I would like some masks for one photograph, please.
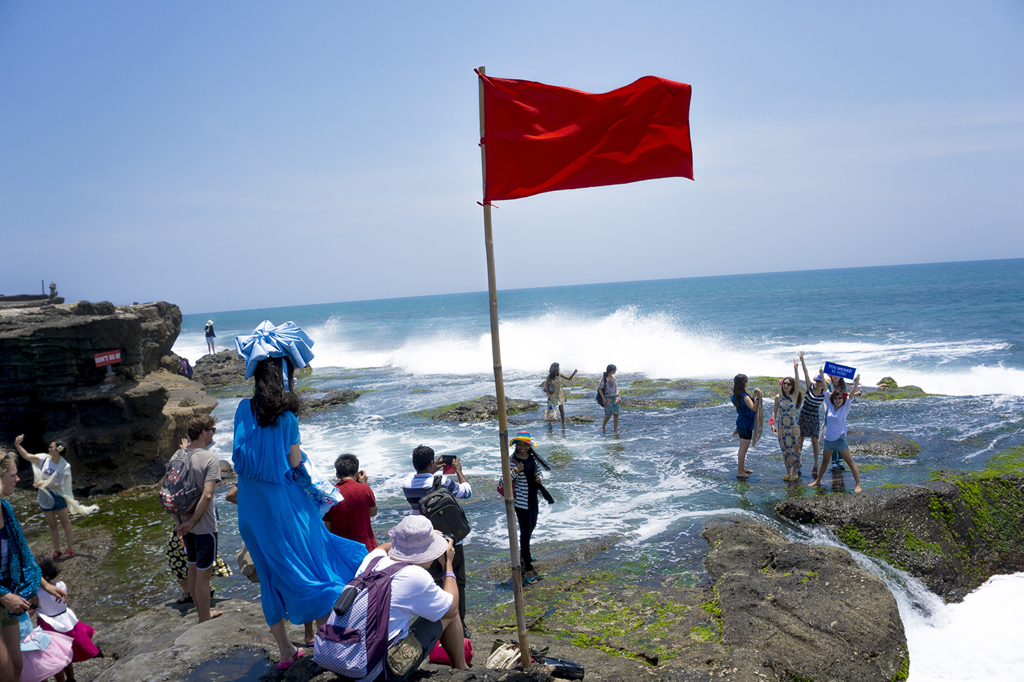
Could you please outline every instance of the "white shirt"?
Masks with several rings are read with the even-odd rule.
[[[41,588],[37,593],[39,604],[37,615],[51,626],[58,632],[66,633],[73,629],[78,621],[74,612],[64,603],[59,603],[54,596]],[[62,581],[58,581],[54,585],[67,593],[67,585]]]
[[[454,597],[438,587],[426,569],[410,564],[394,575],[391,581],[391,598],[389,618],[389,641],[393,642],[408,635],[410,623],[414,616],[418,616],[434,622],[440,621],[451,606]],[[356,578],[365,572],[369,563],[376,557],[381,557],[374,570],[382,570],[398,562],[390,559],[384,551],[378,548],[367,555],[356,572]]]

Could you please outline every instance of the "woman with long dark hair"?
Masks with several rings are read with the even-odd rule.
[[[566,401],[566,397],[563,389],[562,380],[571,381],[577,373],[576,368],[571,375],[567,376],[560,372],[560,364],[556,362],[551,364],[548,375],[544,383],[544,389],[548,403],[547,408],[552,411],[556,405],[560,415],[563,428],[565,427],[565,419],[564,406]]]
[[[97,506],[82,506],[73,498],[71,468],[67,458],[68,444],[60,438],[49,443],[48,454],[30,454],[23,446],[24,434],[16,436],[14,443],[19,454],[33,465],[34,486],[38,491],[38,501],[49,529],[54,551],[51,558],[70,557],[75,554],[73,531],[69,513],[89,514],[97,510]],[[64,531],[67,550],[60,549],[58,520]]]
[[[824,391],[826,409],[824,442],[822,448],[822,463],[816,478],[808,486],[819,486],[827,468],[824,462],[830,459],[834,451],[838,451],[851,470],[855,483],[855,493],[860,493],[862,489],[860,483],[859,470],[852,458],[846,439],[848,413],[852,406],[852,398],[858,391],[860,375],[856,374],[854,381],[854,386],[848,395],[840,385],[840,379],[833,377],[834,391]],[[820,373],[824,377],[824,368]]]
[[[604,373],[598,387],[598,392],[602,395],[604,410],[604,419],[602,425],[602,432],[605,431],[609,418],[613,418],[613,429],[617,434],[621,399],[620,399],[615,376],[618,368],[613,364],[609,364]]]
[[[514,444],[515,449],[512,460],[512,480],[514,495],[514,506],[520,532],[520,555],[524,573],[524,581],[529,584],[536,579],[530,545],[530,541],[537,522],[539,512],[538,493],[542,494],[550,505],[555,501],[543,486],[538,466],[550,471],[551,467],[535,452],[529,432],[520,432],[509,441]]]
[[[251,336],[235,339],[238,351],[246,360],[246,377],[255,377],[254,397],[241,401],[236,411],[232,461],[238,477],[237,495],[239,530],[260,578],[262,608],[267,622],[280,650],[279,669],[289,668],[306,651],[293,645],[286,634],[285,619],[300,625],[314,620],[318,627],[325,622],[342,588],[353,576],[366,552],[365,545],[329,533],[322,522],[318,508],[292,479],[291,471],[303,463],[297,419],[303,404],[294,392],[294,371],[312,359],[312,340],[292,322],[274,328],[267,320]]]
[[[798,419],[804,396],[798,387],[799,383],[797,374],[798,362],[793,361],[794,377],[780,380],[780,394],[776,396],[771,420],[772,430],[777,434],[786,470],[785,481],[797,480],[800,475],[801,446],[802,442],[800,436],[801,428],[798,423]]]
[[[751,442],[756,414],[756,407],[755,398],[760,399],[760,388],[754,388],[754,397],[747,393],[748,376],[739,374],[734,377],[734,385],[731,400],[737,411],[736,428],[740,441],[737,459],[737,472],[736,477],[740,479],[747,479],[753,471],[745,467],[745,456]]]

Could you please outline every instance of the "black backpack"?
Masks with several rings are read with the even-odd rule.
[[[168,463],[167,470],[163,478],[159,494],[162,506],[169,513],[179,515],[190,515],[194,510],[202,495],[203,486],[197,483],[192,469],[191,462],[192,451],[185,449],[180,449],[173,455]]]
[[[452,538],[457,543],[466,537],[470,531],[470,526],[464,510],[448,489],[441,485],[442,476],[435,476],[431,490],[419,500],[419,513],[430,520],[435,529]]]
[[[603,395],[603,390],[605,383],[603,378],[599,385],[598,389],[596,393],[596,401],[600,406],[605,407],[606,401]]]

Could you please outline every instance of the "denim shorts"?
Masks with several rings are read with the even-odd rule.
[[[836,440],[824,440],[822,447],[822,452],[848,450],[849,448],[846,439],[846,434],[845,432]]]
[[[40,501],[40,506],[43,512],[56,511],[67,509],[67,501],[60,495],[51,493],[50,496],[52,500],[52,507],[45,507]]]

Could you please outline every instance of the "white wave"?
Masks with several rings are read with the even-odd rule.
[[[981,682],[1008,682],[1020,680],[1024,664],[1024,648],[1020,647],[1019,615],[1024,608],[1024,573],[994,576],[958,604],[937,604],[931,616],[918,611],[902,612],[911,661],[909,682]]]
[[[1024,370],[984,361],[985,356],[1006,350],[1007,344],[979,339],[942,342],[914,342],[896,338],[883,342],[861,341],[824,341],[798,345],[780,344],[769,339],[758,343],[747,338],[741,343],[664,313],[643,313],[628,305],[607,316],[592,319],[556,311],[535,317],[501,320],[500,327],[502,365],[506,374],[543,372],[552,361],[559,361],[565,373],[575,369],[590,377],[601,373],[609,362],[617,365],[621,373],[660,378],[723,379],[742,372],[751,376],[788,374],[799,351],[804,350],[812,373],[827,359],[856,367],[868,386],[887,376],[893,376],[900,385],[914,384],[930,392],[951,395],[1024,395]],[[392,367],[417,375],[488,375],[494,370],[490,336],[452,328],[420,337],[394,339],[390,348],[376,340],[371,347],[356,340],[341,318],[333,317],[307,329],[316,341],[314,368]],[[173,350],[180,355],[196,359],[206,351],[202,334],[181,334]]]
[[[958,604],[946,604],[919,580],[880,561],[866,556],[839,543],[829,531],[816,527],[802,527],[812,543],[836,546],[849,550],[860,566],[886,583],[895,598],[906,635],[910,658],[909,682],[1014,682],[1020,679],[1020,671],[1024,666],[1024,649],[1020,648],[1019,614],[1024,607],[1024,573],[994,576]]]

